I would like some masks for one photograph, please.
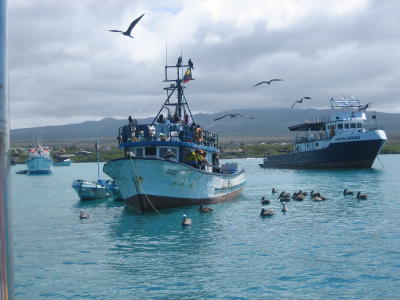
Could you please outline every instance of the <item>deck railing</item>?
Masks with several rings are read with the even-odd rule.
[[[167,141],[186,142],[218,148],[218,135],[212,131],[200,130],[200,134],[195,134],[196,128],[182,124],[148,124],[136,125],[128,124],[119,128],[118,137],[119,144],[130,142],[135,143],[135,142],[154,141]]]

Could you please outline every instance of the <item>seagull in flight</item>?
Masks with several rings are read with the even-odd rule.
[[[296,104],[297,103],[303,103],[303,100],[307,99],[311,99],[311,97],[305,96],[307,97],[303,97],[299,100],[297,100],[292,104],[291,108],[293,108]]]
[[[270,82],[277,81],[283,81],[283,79],[272,79],[268,81],[263,81],[256,84],[251,87],[255,87],[257,86],[265,83],[269,85],[272,83]]]
[[[140,20],[144,15],[143,13],[142,15],[133,21],[125,32],[124,32],[120,30],[109,30],[107,31],[113,32],[117,32],[121,33],[126,36],[133,38],[133,36],[131,36],[131,32],[134,27]]]
[[[234,118],[238,116],[239,116],[249,119],[254,119],[254,117],[248,117],[238,113],[234,113],[236,114],[226,114],[222,116],[215,119],[213,120],[216,121],[217,121],[229,116],[230,118]]]

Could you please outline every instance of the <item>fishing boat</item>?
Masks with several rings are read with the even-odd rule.
[[[109,198],[114,196],[118,192],[116,191],[117,188],[114,183],[109,180],[102,179],[100,176],[100,160],[99,147],[98,140],[96,140],[95,148],[97,153],[97,180],[93,181],[85,180],[81,179],[73,180],[72,187],[77,193],[81,200],[89,200]]]
[[[54,166],[70,166],[72,161],[71,160],[69,155],[55,154],[53,159],[54,161]]]
[[[229,200],[239,195],[244,188],[245,175],[243,170],[234,162],[219,165],[219,152],[218,137],[216,133],[204,130],[200,125],[195,123],[184,93],[185,84],[192,80],[192,64],[190,59],[186,65],[181,64],[181,56],[177,64],[172,66],[165,66],[165,82],[168,86],[164,88],[168,97],[151,123],[138,125],[136,121],[129,118],[127,124],[119,128],[118,136],[119,148],[124,150],[124,157],[110,161],[104,165],[103,171],[115,181],[126,204],[137,208],[142,211],[149,211],[180,206],[206,204]]]
[[[266,156],[260,166],[264,168],[320,169],[349,168],[371,168],[377,156],[383,147],[387,139],[386,135],[384,130],[378,128],[376,120],[376,114],[372,115],[373,122],[368,123],[366,111],[370,104],[362,105],[359,100],[342,98],[340,100],[332,98],[330,102],[331,113],[330,116],[317,118],[316,122],[309,122],[289,127],[289,130],[295,133],[295,138],[293,149],[284,154]]]
[[[48,147],[43,147],[38,143],[35,148],[32,148],[28,150],[28,158],[26,162],[27,167],[29,176],[30,175],[35,174],[50,174],[52,173],[53,161],[50,155],[50,151]]]

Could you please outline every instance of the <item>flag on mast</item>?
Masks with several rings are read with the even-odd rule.
[[[191,68],[189,67],[184,74],[183,79],[183,83],[186,83],[190,81],[191,79],[192,81],[192,77]]]

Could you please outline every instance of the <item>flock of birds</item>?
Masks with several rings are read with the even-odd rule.
[[[286,203],[292,200],[297,201],[302,201],[309,197],[313,201],[324,201],[328,199],[326,196],[321,195],[321,193],[313,190],[309,193],[300,190],[292,194],[284,191],[280,192],[277,198],[281,203],[282,207],[281,209],[282,213],[286,213],[288,210]],[[272,217],[276,212],[272,209],[268,209],[262,208],[260,213],[260,217]],[[183,226],[191,226],[193,222],[184,214],[181,224]],[[364,200],[368,198],[368,195],[359,191],[356,195],[357,200]],[[202,213],[212,212],[214,209],[200,205],[199,210]],[[272,202],[263,195],[260,200],[261,205],[268,205]],[[354,195],[354,192],[348,189],[344,189],[343,194],[345,196],[350,196]],[[279,192],[274,187],[272,190],[272,194],[275,195]]]
[[[128,28],[125,31],[113,29],[109,30],[108,31],[116,33],[120,33],[125,36],[132,38],[134,37],[131,34],[133,29],[142,18],[145,14],[143,14],[140,16],[132,21]],[[254,119],[254,117],[249,117],[242,114],[236,113],[232,113],[234,114],[226,114],[222,116],[215,119],[213,120],[216,121],[226,118],[225,117],[235,118],[239,116],[240,117],[251,119]],[[267,80],[259,82],[253,85],[252,87],[256,87],[265,84],[268,86],[273,82],[277,82],[282,81],[284,80],[279,78],[275,78],[273,79]],[[295,108],[293,107],[298,103],[303,103],[303,100],[310,99],[312,98],[307,96],[306,97],[302,97],[300,100],[296,100],[291,106],[291,108]],[[178,60],[177,66],[180,66],[182,61],[182,57],[180,56]],[[188,62],[190,68],[193,69],[193,64],[190,58]]]
[[[321,193],[313,190],[309,193],[299,190],[298,192],[294,192],[293,194],[283,191],[278,195],[278,200],[282,203],[282,207],[281,211],[285,214],[288,210],[286,206],[286,202],[288,202],[292,200],[297,201],[302,201],[309,196],[311,200],[316,201],[323,201],[329,199],[325,196],[321,195]],[[264,209],[263,207],[260,213],[260,217],[269,217],[274,215],[274,209]],[[368,198],[368,195],[359,191],[356,195],[357,200],[364,200]],[[260,201],[262,205],[267,205],[271,203],[271,200],[267,199],[263,196]],[[348,189],[344,189],[343,195],[346,196],[354,195],[354,192]],[[275,195],[279,192],[277,189],[273,188],[271,193]]]
[[[235,118],[239,116],[245,118],[250,119],[254,119],[254,117],[249,117],[242,114],[236,113],[232,113],[230,114],[226,114],[220,117],[214,119],[214,121],[217,121],[222,119],[226,117]],[[256,87],[261,85],[264,84],[271,85],[272,82],[279,81],[283,81],[283,79],[275,78],[267,81],[262,81],[255,84],[251,87]],[[300,99],[295,101],[291,106],[290,108],[293,109],[296,104],[299,103],[299,104],[303,103],[304,100],[310,100],[311,98],[312,97],[305,96]]]
[[[328,199],[326,196],[321,195],[321,193],[313,190],[310,193],[300,190],[292,194],[288,192],[284,191],[280,192],[277,198],[282,204],[281,212],[285,213],[288,211],[286,203],[292,200],[297,201],[301,201],[305,200],[307,196],[313,201],[324,201]],[[268,209],[262,208],[260,213],[260,217],[272,217],[276,212],[272,209]],[[181,223],[182,226],[191,226],[193,222],[192,223],[192,219],[187,218],[186,214],[184,214]],[[368,194],[358,191],[355,197],[359,200],[365,200],[368,198]],[[200,213],[210,213],[214,209],[200,205],[199,210]],[[268,199],[263,195],[260,200],[261,205],[267,205],[271,204],[271,200]],[[86,212],[85,213],[81,208],[79,216],[80,219],[89,219],[90,215]],[[354,192],[348,189],[344,189],[343,194],[345,196],[353,196]],[[271,194],[275,195],[279,192],[277,189],[273,188]]]

